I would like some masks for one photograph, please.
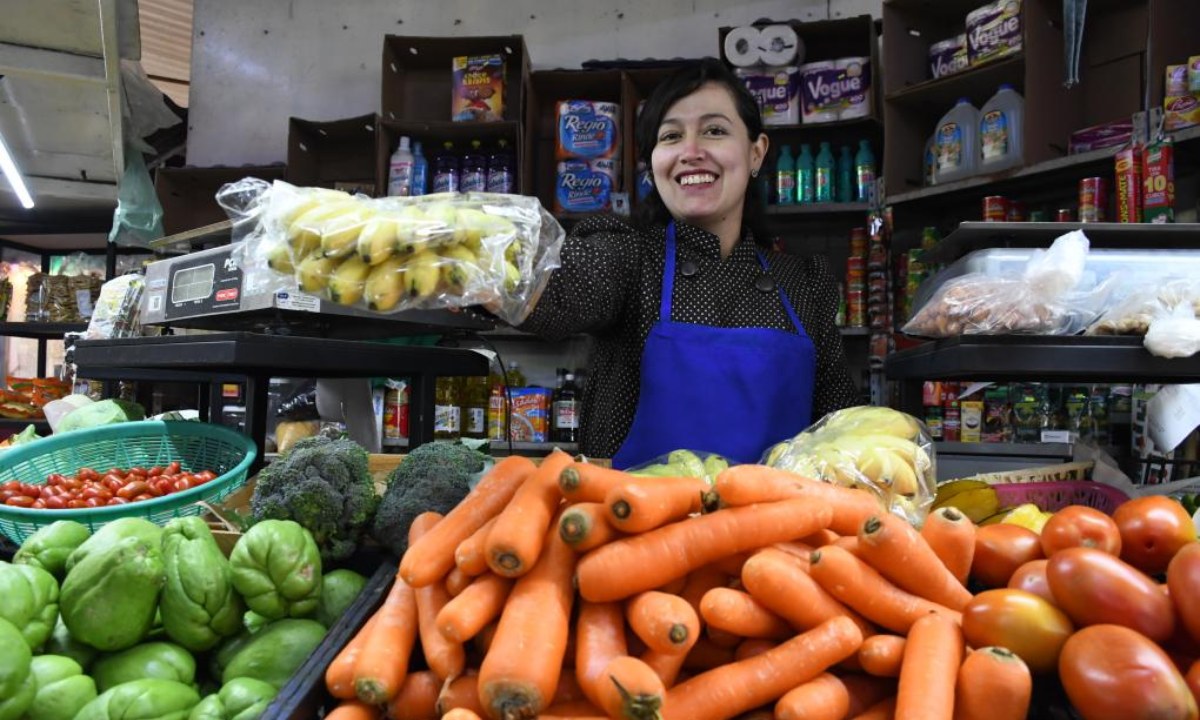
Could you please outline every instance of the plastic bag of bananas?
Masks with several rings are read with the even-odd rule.
[[[242,265],[248,283],[276,283],[275,290],[295,289],[336,302],[382,313],[484,305],[507,323],[518,324],[525,318],[550,271],[558,266],[564,230],[534,197],[483,193],[447,193],[414,197],[371,198],[323,188],[307,188],[249,178],[222,187],[216,199],[242,230],[243,250]]]
[[[793,438],[770,447],[764,455],[763,464],[845,486],[867,489],[878,496],[891,512],[920,527],[936,495],[935,453],[929,434],[922,422],[909,415],[886,407],[858,406],[833,412]]]

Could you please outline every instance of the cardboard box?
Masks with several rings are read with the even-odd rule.
[[[168,236],[230,220],[216,201],[216,193],[225,184],[251,177],[260,178],[268,182],[285,177],[285,166],[281,164],[267,166],[158,168],[155,174],[155,191],[163,210],[163,232]]]
[[[374,113],[355,117],[323,122],[293,117],[289,119],[288,158],[284,179],[297,186],[334,188],[374,196],[385,194],[376,187],[376,164],[375,160],[378,117]]]
[[[537,387],[527,387],[523,388],[510,388],[509,391],[512,401],[510,435],[513,442],[548,442],[550,426],[549,422],[551,394],[550,389]]]
[[[453,61],[455,57],[499,54],[504,57],[504,78],[505,96],[504,121],[519,121],[524,111],[530,70],[528,54],[523,37],[519,35],[505,36],[438,37],[386,35],[384,41],[382,61],[381,115],[386,121],[450,121],[453,91]]]
[[[962,401],[960,405],[960,442],[980,442],[983,428],[984,401]]]

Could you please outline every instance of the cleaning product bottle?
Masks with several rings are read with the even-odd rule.
[[[923,158],[923,180],[925,186],[932,186],[936,184],[935,172],[937,163],[936,146],[936,133],[928,138],[925,144],[925,148]]]
[[[815,202],[833,202],[835,162],[830,142],[822,141],[815,163]]]
[[[836,202],[851,202],[855,199],[854,190],[854,159],[849,146],[842,145],[837,162],[837,186],[835,196]]]
[[[789,145],[783,145],[776,166],[776,197],[778,205],[792,205],[796,200],[796,165]]]
[[[499,139],[496,151],[489,156],[486,186],[487,192],[510,194],[514,192],[514,179],[512,154],[507,150],[507,140]]]
[[[1023,160],[1023,98],[1010,84],[1002,84],[995,95],[990,98],[980,110],[979,132],[980,138],[980,156],[979,171],[985,173],[994,172],[1020,165]]]
[[[869,202],[876,178],[875,159],[868,139],[860,139],[859,147],[854,159],[855,181],[855,195],[854,200],[860,202]]]
[[[435,164],[435,171],[433,179],[433,193],[458,192],[460,187],[459,162],[458,158],[454,151],[453,142],[447,141],[443,145],[443,151],[437,157]]]
[[[462,159],[460,179],[462,192],[485,192],[487,183],[487,164],[486,157],[481,150],[481,141],[472,139],[470,150],[464,154]]]
[[[935,151],[937,158],[935,177],[937,183],[945,183],[969,177],[977,173],[979,152],[978,145],[979,112],[967,98],[960,98],[954,107],[939,120],[936,131]]]
[[[396,150],[392,155],[389,162],[389,179],[387,192],[388,196],[409,196],[411,193],[414,156],[410,148],[410,137],[402,136]]]
[[[815,164],[809,143],[804,143],[801,147],[801,151],[796,163],[797,185],[797,200],[801,203],[811,203],[815,201]]]
[[[422,143],[418,141],[413,144],[413,165],[411,187],[410,195],[417,196],[427,194],[428,190],[428,164],[422,149]]]

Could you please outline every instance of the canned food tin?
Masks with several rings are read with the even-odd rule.
[[[865,293],[860,290],[851,290],[847,292],[847,302],[846,323],[848,327],[865,327],[866,323],[866,302]]]
[[[848,282],[852,282],[857,281],[861,283],[864,279],[866,274],[866,261],[865,257],[852,257],[847,260],[847,278]]]
[[[1055,220],[1057,222],[1073,222],[1073,211],[1069,208],[1057,209]]]
[[[865,258],[867,254],[868,240],[869,238],[867,229],[861,227],[851,229],[850,242],[850,256],[853,258]]]
[[[1048,221],[1048,215],[1046,211],[1042,210],[1035,210],[1029,213],[1029,222],[1044,222]]]
[[[1079,185],[1079,222],[1103,222],[1105,218],[1105,208],[1107,204],[1108,190],[1108,180],[1101,177],[1082,178]]]
[[[1019,201],[1009,201],[1008,205],[1006,218],[1008,222],[1025,222],[1027,217],[1027,208],[1026,203]]]
[[[986,222],[1002,222],[1006,221],[1008,213],[1008,200],[1002,196],[986,196],[983,200],[983,220]]]

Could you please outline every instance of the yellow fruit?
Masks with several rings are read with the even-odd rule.
[[[292,251],[290,247],[284,244],[280,244],[270,249],[267,254],[267,263],[269,267],[277,272],[289,275],[293,274],[295,270],[292,257]]]
[[[406,205],[396,213],[395,218],[396,224],[395,251],[400,254],[409,254],[415,252],[427,243],[426,229],[429,223],[423,211],[415,205]]]
[[[1034,503],[1025,503],[1011,510],[1004,517],[1002,522],[1022,526],[1039,534],[1052,514],[1044,512]]]
[[[405,264],[405,286],[406,294],[412,298],[429,298],[437,289],[440,278],[439,259],[436,254],[428,250],[423,250],[411,256]]]
[[[340,213],[324,222],[321,226],[321,249],[326,256],[341,258],[355,252],[358,238],[370,216],[374,213],[364,205],[357,204],[343,213]]]
[[[478,258],[474,252],[462,245],[453,245],[442,249],[439,253],[443,260],[441,271],[442,277],[453,292],[461,295],[477,270]]]
[[[402,258],[394,256],[387,260],[370,268],[364,286],[364,296],[369,308],[376,311],[384,312],[392,309],[403,299],[405,291],[405,273]]]
[[[320,247],[322,227],[326,221],[357,206],[356,201],[349,199],[330,202],[323,202],[308,209],[295,218],[287,227],[287,240],[298,257],[305,257],[314,250]]]
[[[956,508],[973,521],[978,523],[995,514],[999,511],[999,500],[993,487],[988,487],[969,489],[958,493],[943,503],[935,502],[935,508],[948,506]]]
[[[328,284],[329,297],[332,301],[345,305],[353,305],[363,297],[365,282],[372,267],[362,260],[358,255],[351,255],[342,262],[330,277]]]
[[[368,221],[363,227],[357,239],[356,248],[359,256],[369,265],[376,265],[391,257],[396,248],[396,220],[383,216],[376,216]]]
[[[339,258],[325,257],[319,251],[315,251],[302,260],[296,269],[300,288],[303,292],[314,293],[321,293],[327,286],[330,276],[340,262]]]
[[[934,509],[940,507],[956,495],[965,491],[991,487],[987,482],[979,480],[954,480],[938,485],[936,495],[933,506]]]

